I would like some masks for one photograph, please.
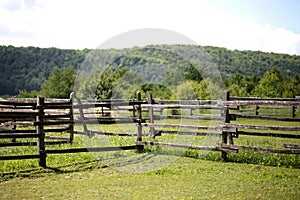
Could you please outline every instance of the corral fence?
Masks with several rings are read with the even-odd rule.
[[[12,146],[37,146],[37,154],[29,155],[18,155],[0,156],[0,160],[23,159],[38,158],[40,166],[46,166],[46,156],[50,154],[128,150],[142,150],[147,146],[168,147],[203,150],[220,151],[222,160],[226,161],[228,153],[236,153],[240,150],[259,152],[287,154],[300,154],[300,146],[299,142],[300,136],[300,98],[281,99],[261,98],[248,98],[230,97],[229,91],[225,91],[222,100],[169,100],[153,99],[151,94],[148,94],[147,99],[141,99],[141,93],[137,92],[135,99],[129,101],[121,100],[104,100],[97,102],[74,99],[72,93],[69,99],[49,99],[41,97],[34,99],[22,99],[16,98],[0,101],[0,148]],[[72,143],[76,134],[92,137],[96,135],[128,137],[136,137],[135,142],[128,146],[119,146],[59,149],[47,149],[46,147],[53,144]],[[246,136],[288,139],[278,148],[271,148],[252,145],[240,145],[237,139]],[[173,143],[163,139],[169,135],[174,135],[182,137],[190,136],[197,137],[205,136],[217,138],[215,144],[205,145],[180,142]],[[121,133],[94,130],[88,125],[97,124],[135,124],[137,131]],[[30,142],[18,141],[23,138],[33,138]],[[276,121],[288,123],[284,126],[277,126]],[[51,133],[65,133],[63,138]],[[120,111],[126,111],[124,115],[116,115]],[[78,129],[74,128],[74,124],[81,127]],[[249,120],[253,120],[253,124],[248,124]],[[247,119],[246,125],[242,119]],[[259,125],[262,120],[264,125]]]

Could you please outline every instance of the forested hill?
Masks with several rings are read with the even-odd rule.
[[[77,70],[88,54],[91,50],[87,49],[81,50],[65,50],[54,48],[21,47],[5,46],[0,46],[0,96],[7,95],[14,95],[18,94],[19,90],[24,90],[29,91],[41,89],[41,84],[46,81],[55,67],[64,68],[71,65]],[[206,46],[204,48],[211,56],[218,67],[224,79],[230,79],[233,74],[240,74],[250,76],[255,75],[259,77],[262,77],[266,71],[270,70],[272,67],[276,67],[283,75],[291,77],[296,74],[300,74],[300,56],[283,54],[268,53],[256,51],[233,51],[223,48]],[[147,62],[147,58],[133,59],[127,54],[128,58],[122,59],[124,60],[119,63],[128,67],[138,63],[135,62]],[[197,46],[183,45],[174,45],[170,47],[185,52],[192,52],[201,47]],[[109,49],[107,50],[101,50],[104,56],[113,56],[117,50]],[[176,60],[174,60],[173,66],[176,66]],[[161,51],[159,56],[163,56]]]

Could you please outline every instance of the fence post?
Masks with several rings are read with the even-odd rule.
[[[70,143],[72,143],[74,138],[74,118],[73,107],[73,103],[74,93],[73,91],[70,95],[70,107],[71,105],[70,110],[70,121],[71,121],[70,125],[69,129],[70,127]]]
[[[227,105],[224,105],[224,123],[229,123],[230,121],[229,109]],[[222,131],[222,142],[223,144],[227,144],[228,132],[227,132],[223,130]],[[228,90],[223,93],[223,101],[225,102],[230,100],[230,94],[229,90]],[[222,160],[224,163],[227,159],[227,152],[223,151],[222,152]]]
[[[139,90],[136,94],[137,106],[137,124],[138,122],[137,127],[137,132],[138,130],[137,137],[137,143],[142,142],[142,124],[141,126],[142,121],[142,117],[141,100],[141,93]],[[138,151],[141,152],[143,151],[144,147],[143,145],[138,144],[137,147]]]
[[[255,115],[258,116],[259,114],[259,108],[261,108],[257,105],[255,105]]]
[[[154,118],[153,107],[149,107],[148,111],[149,119],[149,123],[154,123]],[[152,105],[153,103],[153,98],[151,93],[150,93],[148,94],[147,95],[147,103]],[[153,138],[155,138],[155,131],[154,127],[150,127],[150,133]]]
[[[190,109],[190,116],[193,116],[193,109]]]
[[[133,117],[136,117],[136,112],[135,105],[134,103],[132,107]]]
[[[45,143],[44,138],[45,140],[44,125],[44,104],[44,97],[37,97],[37,104],[38,114],[36,118],[36,124],[37,122],[36,129],[36,133],[39,135],[37,143],[39,158],[39,166],[44,167],[46,167],[46,158],[45,147]]]
[[[17,127],[15,123],[14,125],[13,123],[12,130],[15,131]],[[12,138],[12,142],[16,142],[16,138]],[[13,109],[16,109],[16,105],[15,106],[14,104]],[[16,120],[14,117],[13,122],[16,122]]]
[[[160,108],[160,115],[164,114],[163,113],[163,108]],[[158,104],[163,104],[161,102]],[[162,98],[159,99],[162,100]]]
[[[83,109],[81,100],[79,98],[77,99],[76,97],[78,104],[79,114],[80,122],[81,122],[83,126],[84,132],[87,136],[91,137],[91,136],[88,130],[85,119]]]
[[[292,118],[295,118],[296,116],[296,106],[292,106]]]

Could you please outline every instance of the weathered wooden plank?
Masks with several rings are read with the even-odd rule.
[[[162,142],[138,142],[137,140],[136,145],[151,146],[158,146],[167,147],[182,148],[191,149],[200,150],[217,151],[221,151],[232,152],[236,153],[238,151],[234,149],[220,148],[221,147],[208,146],[200,146],[192,145],[182,144],[178,144]]]
[[[300,131],[300,126],[259,126],[253,125],[237,124],[232,124],[226,123],[225,122],[224,127],[231,128],[239,128],[246,129],[263,130],[271,130],[288,131]]]
[[[38,112],[31,111],[25,112],[13,111],[9,111],[11,112],[0,112],[0,118],[13,118],[17,119],[22,118],[33,118],[37,116],[38,114]]]
[[[17,155],[13,156],[0,156],[0,160],[16,160],[31,159],[35,159],[40,158],[40,155]]]
[[[235,113],[237,114],[230,114],[232,115],[236,117],[236,118],[240,118],[255,119],[267,120],[282,121],[298,122],[300,122],[300,118],[282,118],[278,117],[264,116],[258,116],[250,115],[252,116],[248,115],[240,114]]]
[[[46,136],[45,135],[45,139],[58,140],[66,141],[70,141],[70,139],[65,137],[53,136],[48,136],[50,135]]]
[[[117,124],[133,123],[137,123],[137,119],[135,118],[131,118],[126,117],[122,118],[114,118],[108,119],[110,118],[99,118],[101,119],[95,118],[90,118],[84,120],[86,121],[82,122],[81,120],[75,120],[74,123],[77,124],[108,124],[114,124],[119,123]],[[143,119],[144,122],[147,119]]]
[[[11,102],[24,103],[22,102],[35,104],[37,103],[37,99],[35,98],[10,98],[8,99],[7,100],[7,101]],[[65,99],[51,98],[44,98],[45,103],[68,103],[69,101],[69,99]],[[3,102],[1,101],[0,101],[1,104]]]
[[[150,127],[167,128],[175,128],[180,129],[178,128],[185,129],[189,129],[206,130],[214,130],[221,131],[222,129],[222,127],[216,126],[203,126],[189,125],[173,124],[156,124],[146,123],[142,123],[141,125],[146,127]]]
[[[244,146],[234,145],[219,143],[217,143],[216,146],[218,147],[231,149],[236,150],[244,150],[256,152],[268,153],[272,153],[289,154],[300,154],[300,150],[293,150],[295,149],[290,150],[280,149],[262,148],[256,147]]]
[[[21,146],[36,146],[37,144],[37,142],[13,142],[9,143],[0,143],[0,147],[6,147]],[[45,141],[45,145],[53,145],[66,144],[70,142],[66,141]]]
[[[283,138],[300,138],[300,134],[292,134],[278,133],[274,133],[258,132],[254,132],[240,131],[239,129],[238,134],[241,135],[258,136],[276,137]]]
[[[47,105],[43,105],[43,109],[63,109],[61,110],[66,109],[71,109],[72,107],[73,106],[69,104],[65,105],[53,105],[49,104]],[[41,106],[36,107],[38,108]]]
[[[15,125],[26,126],[34,126],[34,122],[26,121],[18,121],[14,122],[13,121],[9,122],[5,122],[4,121],[3,126],[11,126]]]
[[[46,154],[54,154],[69,153],[73,153],[90,152],[94,152],[111,151],[115,151],[128,150],[132,150],[137,148],[136,144],[131,146],[127,146],[111,147],[99,147],[81,148],[64,149],[46,150]]]
[[[71,117],[72,116],[68,113],[69,114],[59,114],[45,113],[45,119],[70,119]]]
[[[1,139],[6,138],[35,138],[39,137],[39,134],[8,134],[10,135],[5,134],[1,134],[0,137]]]
[[[72,121],[68,119],[69,120],[59,120],[39,121],[34,122],[35,127],[36,126],[40,126],[38,125],[42,126],[57,125],[59,125],[70,124],[74,122]]]
[[[87,103],[77,104],[73,105],[73,108],[76,109],[80,109],[97,108],[102,107],[109,108],[125,106],[131,106],[135,105],[146,104],[146,103],[147,102],[139,100],[141,101],[136,100],[138,101],[130,102],[103,102],[97,103],[99,102]]]
[[[36,130],[32,129],[32,130],[25,129],[27,130],[18,129],[20,130],[6,129],[0,129],[0,134],[10,133],[10,134],[14,133],[18,134],[16,133],[36,133]]]
[[[1,105],[5,105],[18,106],[16,107],[20,106],[35,107],[36,105],[36,103],[30,102],[25,102],[25,101],[23,102],[19,101],[21,102],[7,101],[1,101],[0,103]]]
[[[210,115],[204,116],[206,115],[199,116],[201,115],[197,116],[193,115],[194,116],[180,115],[154,115],[154,118],[157,119],[187,119],[204,120],[222,120],[225,118],[219,115]]]
[[[269,110],[281,110],[286,109],[284,110],[288,109],[292,109],[292,105],[291,107],[289,106],[279,105],[281,106],[274,106],[262,105],[258,107],[260,108],[258,109]]]
[[[219,105],[214,106],[208,105],[169,105],[153,104],[142,104],[141,106],[144,108],[149,108],[166,109],[201,109],[218,110],[223,110],[224,108],[223,106]]]
[[[265,101],[253,100],[239,100],[235,101],[227,101],[222,103],[225,105],[231,106],[236,105],[271,105],[275,106],[273,105],[292,106],[300,106],[300,101],[283,101],[269,100]]]
[[[300,144],[283,144],[283,147],[286,148],[299,149],[300,149]]]
[[[259,101],[299,101],[300,99],[294,98],[268,98],[252,97],[241,97],[231,96],[230,99],[230,101],[234,100],[247,101],[256,101],[254,100]]]
[[[220,100],[165,100],[155,99],[154,102],[154,104],[173,104],[190,105],[197,105],[214,104],[219,104],[220,102]]]
[[[88,133],[80,131],[74,131],[74,134],[84,135],[88,135],[89,134],[89,136],[93,137],[95,135],[103,135],[110,136],[127,137],[136,137],[139,135],[135,133],[119,133],[105,132],[99,131],[89,130],[89,133]],[[151,134],[143,133],[142,136],[144,137],[148,137],[152,136]]]
[[[203,136],[210,136],[215,137],[219,137],[222,135],[219,133],[205,132],[201,132],[185,131],[179,131],[163,130],[156,130],[157,134],[156,132],[157,135],[166,134],[171,134],[186,135]]]

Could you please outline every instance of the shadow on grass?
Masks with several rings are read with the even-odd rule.
[[[187,150],[171,148],[159,148],[147,148],[143,151],[138,153],[134,152],[124,155],[122,153],[114,155],[110,157],[104,157],[100,159],[95,159],[79,162],[73,162],[69,164],[62,164],[58,166],[52,167],[51,166],[43,168],[41,167],[32,168],[13,172],[6,172],[0,173],[0,182],[2,182],[14,178],[28,178],[32,179],[42,177],[53,174],[67,174],[77,172],[85,172],[91,170],[103,169],[109,167],[114,168],[114,166],[120,167],[139,163],[151,158],[157,155],[169,156],[186,157],[197,159],[208,160],[210,161],[221,162],[221,152],[208,152],[196,150]],[[228,154],[228,158],[227,162],[234,163],[254,164],[266,166],[270,166],[294,168],[300,169],[300,155],[287,155],[264,153],[258,153],[243,151],[238,152],[240,153],[234,154]],[[104,163],[114,163],[112,164],[106,164]]]
[[[24,170],[17,171],[11,172],[6,172],[0,173],[0,182],[14,178],[30,178],[32,179],[46,176],[52,174],[67,174],[77,172],[81,172],[100,168],[104,168],[109,167],[104,165],[101,166],[97,160],[88,160],[90,161],[79,162],[63,165],[55,167],[44,167],[46,168],[40,167],[32,168]]]

